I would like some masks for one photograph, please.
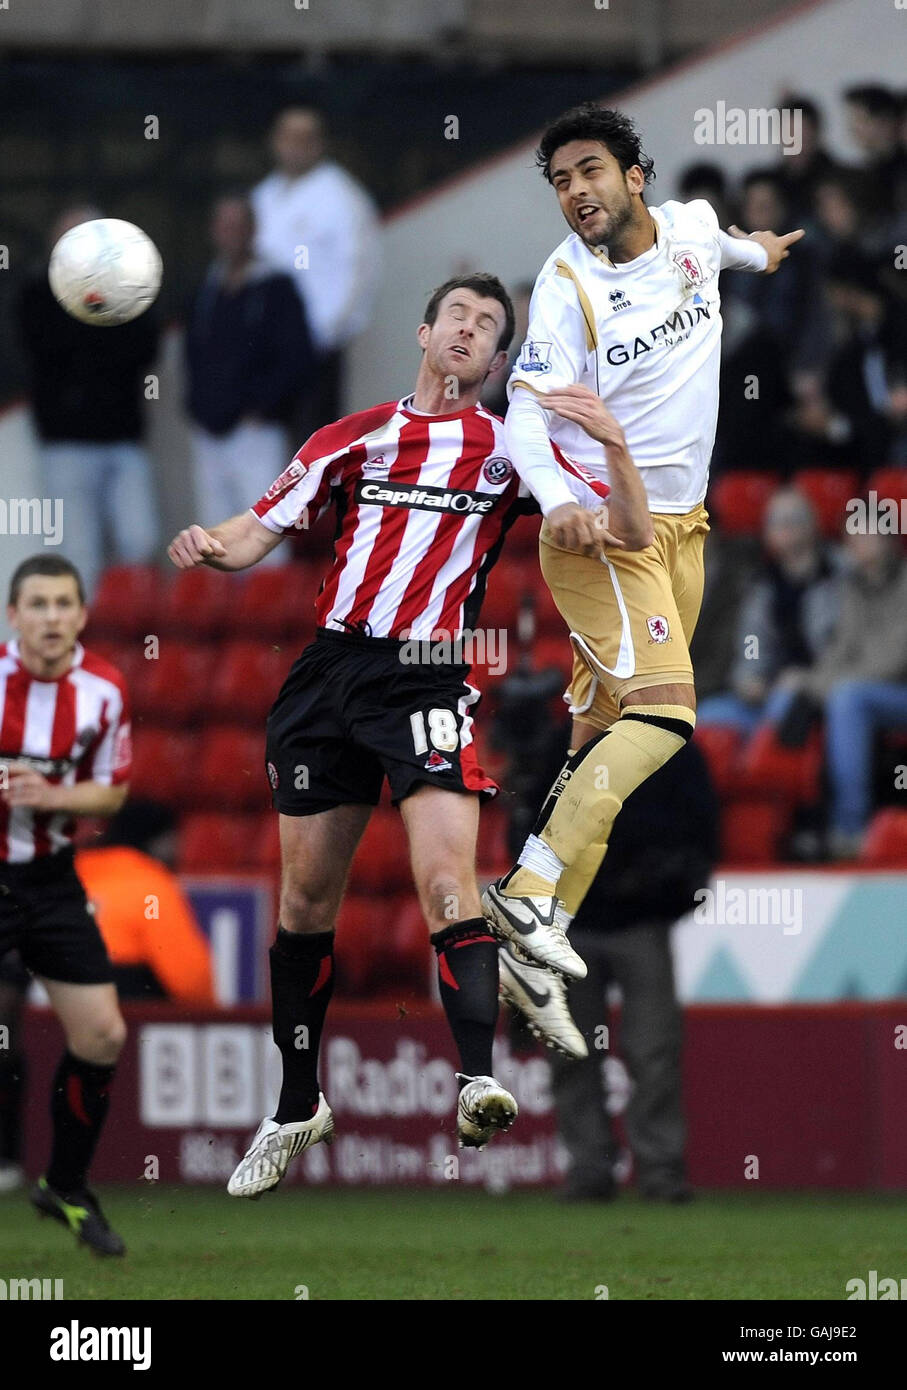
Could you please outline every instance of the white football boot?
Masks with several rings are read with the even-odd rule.
[[[584,979],[588,970],[585,963],[570,945],[562,922],[563,906],[557,896],[543,897],[530,896],[508,897],[500,891],[501,879],[489,885],[482,897],[484,911],[498,937],[512,942],[535,961],[571,978]]]
[[[483,1148],[497,1131],[505,1131],[510,1128],[518,1114],[518,1105],[514,1097],[491,1076],[470,1077],[457,1073],[458,1079],[467,1083],[459,1093],[457,1117],[457,1132],[460,1147]]]
[[[509,942],[499,949],[500,996],[524,1019],[532,1034],[546,1045],[573,1059],[585,1059],[588,1055],[588,1048],[569,1011],[566,985],[562,976],[546,967],[528,960]]]
[[[307,1147],[319,1142],[330,1145],[333,1141],[334,1118],[323,1094],[319,1093],[319,1103],[315,1115],[308,1121],[279,1124],[272,1118],[263,1119],[247,1152],[236,1168],[228,1183],[227,1190],[230,1196],[255,1199],[278,1185],[285,1175],[290,1161]]]

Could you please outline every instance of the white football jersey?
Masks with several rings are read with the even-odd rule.
[[[718,412],[721,323],[718,278],[722,257],[719,223],[713,209],[705,200],[684,204],[673,200],[649,209],[657,228],[657,244],[632,261],[614,265],[603,249],[590,249],[577,234],[571,234],[552,253],[537,278],[530,306],[528,335],[508,383],[508,394],[525,387],[537,393],[566,384],[586,384],[598,393],[623,428],[630,453],[641,472],[652,511],[681,514],[692,510],[705,496]],[[563,477],[575,499],[588,506],[600,506],[601,496],[577,474],[585,469],[607,485],[604,449],[577,425],[552,413],[546,416],[550,440],[562,456]]]

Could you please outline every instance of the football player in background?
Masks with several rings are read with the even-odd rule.
[[[642,195],[655,170],[629,117],[589,102],[562,115],[543,135],[536,160],[557,196],[571,233],[548,258],[535,283],[526,342],[511,377],[506,429],[507,451],[545,516],[540,538],[541,570],[570,632],[574,658],[570,697],[574,719],[571,750],[513,870],[486,891],[485,908],[497,931],[544,968],[554,951],[571,950],[564,936],[606,852],[610,830],[626,796],[688,741],[695,726],[695,693],[689,646],[702,598],[704,538],[709,526],[703,505],[717,417],[721,327],[718,275],[726,267],[773,273],[803,232],[723,232],[711,206],[703,199],[648,208]],[[614,483],[630,457],[639,469],[651,512],[630,548],[593,553],[590,512],[608,492],[611,526],[628,535]],[[525,986],[533,967],[504,954],[501,978],[520,970]],[[523,987],[524,1010],[544,1033],[543,1019],[533,1019],[531,993]]]
[[[333,562],[316,598],[318,633],[292,668],[267,720],[266,768],[280,822],[282,870],[278,931],[270,953],[274,1037],[283,1061],[282,1087],[274,1116],[266,1117],[227,1186],[231,1196],[255,1198],[281,1182],[291,1158],[313,1143],[332,1140],[334,1119],[318,1081],[319,1042],[333,986],[334,926],[353,855],[387,777],[407,834],[415,884],[437,956],[440,996],[461,1061],[457,1130],[461,1145],[481,1147],[518,1114],[516,1100],[492,1076],[492,1047],[498,1008],[498,946],[482,914],[474,866],[480,799],[498,790],[477,763],[471,725],[479,694],[469,683],[464,641],[476,624],[488,574],[510,523],[522,508],[519,483],[505,449],[502,423],[477,402],[488,373],[503,365],[514,324],[511,301],[497,278],[477,273],[448,281],[432,294],[417,334],[422,357],[414,392],[315,431],[286,471],[250,510],[206,531],[195,524],[177,535],[168,552],[179,569],[204,564],[227,571],[248,568],[336,502],[339,519]],[[587,531],[596,544],[622,542],[597,527],[590,512]]]
[[[121,675],[111,664],[89,652],[77,640],[88,618],[80,572],[64,557],[42,554],[25,559],[12,575],[7,616],[17,635],[0,649],[0,961],[12,950],[42,984],[63,1028],[67,1046],[53,1081],[51,1100],[53,1136],[49,1165],[30,1195],[36,1210],[66,1225],[82,1243],[103,1255],[123,1255],[126,1247],[111,1228],[87,1185],[87,1174],[109,1108],[109,1090],[127,1030],[119,1009],[110,960],[73,864],[73,818],[113,816],[127,796],[131,757],[128,698]]]

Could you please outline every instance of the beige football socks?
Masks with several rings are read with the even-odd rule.
[[[500,886],[506,896],[550,896],[556,893],[571,914],[577,910],[603,859],[612,826],[626,797],[685,744],[695,728],[695,712],[686,706],[634,705],[625,707],[619,720],[569,758],[546,799],[536,823],[519,858],[519,865]]]

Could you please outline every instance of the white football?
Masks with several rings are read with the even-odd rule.
[[[138,226],[120,219],[103,218],[85,222],[67,231],[56,244],[51,254],[48,275],[51,289],[58,303],[70,314],[82,322],[102,326],[120,325],[136,318],[155,301],[162,278],[162,258],[153,242]]]

